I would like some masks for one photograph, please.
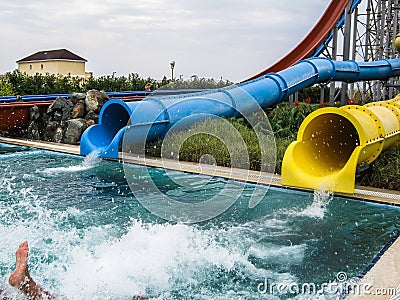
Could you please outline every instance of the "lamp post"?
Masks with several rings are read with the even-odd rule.
[[[171,69],[171,76],[173,82],[174,80],[174,73],[175,61],[173,61],[170,63]]]

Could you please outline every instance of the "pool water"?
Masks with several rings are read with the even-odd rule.
[[[133,295],[144,293],[151,299],[295,299],[315,296],[263,291],[264,284],[294,284],[313,283],[317,285],[337,280],[338,272],[344,272],[348,278],[356,277],[365,269],[384,246],[400,231],[400,208],[342,198],[274,188],[270,188],[263,200],[252,210],[248,205],[254,185],[241,183],[243,191],[237,201],[223,214],[210,220],[190,225],[164,220],[149,212],[135,198],[126,181],[122,164],[91,157],[86,158],[23,147],[0,144],[0,281],[0,288],[17,300],[25,298],[7,285],[7,279],[14,266],[16,249],[21,241],[28,240],[31,249],[29,263],[31,275],[50,290],[69,299],[131,299]],[[205,200],[228,184],[226,179],[149,168],[149,174],[163,192],[171,196],[184,198],[186,202]],[[172,175],[193,182],[202,182],[198,186],[180,185],[168,177]],[[136,184],[139,188],[144,178],[138,178]],[[324,295],[333,299],[336,295]]]

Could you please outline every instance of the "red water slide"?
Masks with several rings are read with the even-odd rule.
[[[271,72],[278,72],[292,66],[300,60],[310,57],[320,45],[322,45],[324,41],[341,17],[347,5],[350,0],[332,0],[320,19],[319,20],[305,38],[293,49],[289,53],[274,64],[261,72],[244,81],[251,80]]]
[[[0,103],[0,131],[12,131],[16,129],[27,128],[29,124],[30,118],[30,108],[37,105],[41,114],[45,113],[52,102],[53,101],[42,101],[40,102],[20,102],[4,103]]]

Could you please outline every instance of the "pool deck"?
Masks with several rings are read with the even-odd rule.
[[[348,299],[400,299],[400,238],[397,238],[380,257],[361,280],[359,286],[366,286],[371,294],[353,295]],[[158,158],[146,158],[128,157],[124,154],[123,161],[130,163],[168,169],[179,170],[184,172],[195,173],[220,177],[272,186],[286,188],[280,184],[280,176],[261,172],[199,164]],[[357,186],[353,195],[335,193],[335,195],[360,200],[386,204],[400,206],[400,192]],[[0,143],[3,143],[24,146],[70,154],[80,155],[79,145],[72,145],[17,138],[8,138],[0,136]],[[392,292],[397,288],[398,291],[394,297]],[[298,190],[311,191],[306,189],[295,189]]]

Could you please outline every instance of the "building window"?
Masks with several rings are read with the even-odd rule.
[[[41,70],[45,69],[44,68],[44,65],[42,63],[41,65]]]
[[[30,70],[32,70],[32,65],[30,65]]]

